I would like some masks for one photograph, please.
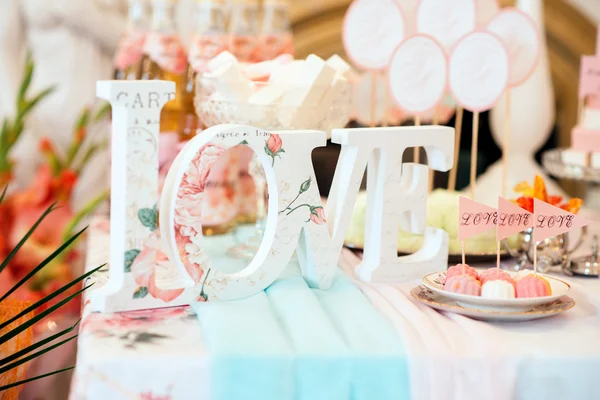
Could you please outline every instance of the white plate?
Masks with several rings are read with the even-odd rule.
[[[571,298],[567,296],[563,296],[552,302],[537,306],[528,311],[499,311],[475,309],[458,305],[455,301],[430,290],[422,285],[411,290],[411,296],[420,302],[440,311],[449,312],[466,316],[475,319],[493,322],[512,322],[533,320],[548,317],[559,314],[568,310],[575,306],[575,301]]]
[[[450,299],[453,300],[460,306],[473,309],[509,312],[519,312],[532,310],[534,307],[553,302],[565,295],[570,291],[570,285],[566,282],[550,276],[541,274],[550,284],[552,292],[551,296],[531,298],[499,299],[453,293],[444,290],[441,278],[445,277],[445,271],[429,274],[422,279],[422,284],[430,290]]]

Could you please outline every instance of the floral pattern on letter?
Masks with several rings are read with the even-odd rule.
[[[134,293],[133,298],[142,298],[148,295],[166,302],[172,301],[182,293],[184,289],[163,290],[158,288],[156,281],[157,272],[159,268],[164,268],[168,269],[170,266],[170,262],[161,247],[161,242],[157,231],[154,231],[144,243],[144,246],[131,265],[131,269],[136,283],[139,287]]]
[[[270,134],[270,138],[266,140],[265,149],[266,154],[272,158],[272,167],[275,161],[275,157],[281,157],[279,153],[284,153],[285,151],[282,147],[283,145],[282,140],[278,134]]]
[[[208,143],[199,150],[189,165],[178,188],[175,213],[175,230],[177,246],[187,271],[195,283],[200,283],[204,274],[203,266],[207,264],[207,255],[203,252],[201,243],[202,233],[201,219],[204,193],[210,172],[218,159],[226,150],[218,145]]]
[[[283,210],[279,211],[279,214],[287,213],[285,215],[289,215],[298,209],[305,207],[308,207],[310,212],[309,219],[305,222],[312,222],[318,225],[322,225],[326,223],[325,213],[323,207],[319,205],[316,206],[304,203],[305,204],[300,204],[292,208],[292,207],[302,194],[310,188],[312,181],[310,177],[300,185],[299,191],[297,195]]]

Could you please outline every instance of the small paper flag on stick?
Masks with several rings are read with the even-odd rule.
[[[534,199],[534,216],[535,221],[533,239],[535,243],[542,241],[548,238],[556,236],[569,231],[589,225],[593,222],[537,199]]]
[[[595,56],[583,56],[581,59],[579,93],[579,98],[582,99],[589,95],[596,95],[600,94],[600,59]]]
[[[461,196],[459,199],[459,215],[458,238],[461,241],[487,231],[496,227],[496,222],[497,212],[495,209]]]
[[[498,199],[498,207],[497,240],[500,241],[514,234],[528,229],[534,226],[535,219],[533,214],[504,198],[500,197]]]

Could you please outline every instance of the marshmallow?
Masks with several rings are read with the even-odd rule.
[[[251,82],[242,74],[240,66],[237,61],[234,63],[224,63],[211,72],[204,75],[207,78],[214,82],[214,87],[217,93],[232,102],[245,102],[252,94]]]
[[[289,54],[282,54],[274,59],[256,63],[242,63],[242,71],[247,78],[256,81],[266,81],[273,73],[275,71],[279,69],[284,65],[291,63],[294,57]]]
[[[294,84],[296,77],[300,75],[304,69],[305,60],[295,60],[291,62],[281,66],[272,72],[269,81],[275,83],[281,83]]]
[[[309,55],[305,62],[300,74],[293,79],[297,86],[289,89],[283,97],[281,103],[282,106],[291,106],[295,107],[300,106],[311,107],[319,105],[323,96],[333,81],[336,73],[335,69],[329,66],[320,58],[313,55]]]
[[[259,105],[277,104],[283,95],[286,89],[286,84],[272,83],[260,89],[250,96],[247,103]]]
[[[335,69],[337,74],[342,75],[347,81],[353,82],[357,77],[356,73],[350,65],[343,59],[339,55],[335,54],[326,61],[327,65]]]
[[[208,73],[209,72],[212,72],[226,65],[234,64],[238,64],[237,58],[231,53],[227,51],[223,51],[213,58],[206,63]]]
[[[290,85],[283,95],[280,102],[281,109],[278,115],[279,121],[284,128],[289,129],[299,129],[305,127],[308,119],[317,117],[315,110],[310,108],[319,106],[323,97],[331,85],[335,77],[336,73],[335,69],[326,64],[322,59],[314,55],[309,55],[300,68],[301,64],[289,63],[290,68],[285,68],[280,75],[275,77],[275,82],[280,79],[285,83],[289,82]],[[297,72],[292,75],[292,72]],[[319,118],[323,117],[318,115]]]

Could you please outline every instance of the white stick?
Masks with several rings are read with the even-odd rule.
[[[473,115],[472,143],[471,156],[470,184],[470,194],[471,200],[475,200],[475,191],[478,153],[477,152],[478,148],[479,112],[474,112]]]
[[[506,91],[506,105],[503,138],[503,149],[502,160],[503,164],[502,169],[502,196],[506,197],[507,186],[508,176],[508,155],[510,150],[511,116],[511,90],[509,87]]]
[[[497,241],[497,268],[499,271],[500,267],[500,241]]]
[[[419,162],[420,164],[420,148],[418,147],[414,147],[413,154],[413,162],[418,164]],[[415,116],[414,124],[417,128],[418,127],[421,125],[420,116]]]
[[[537,242],[534,243],[533,260],[534,274],[538,275],[537,274]]]

